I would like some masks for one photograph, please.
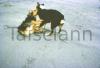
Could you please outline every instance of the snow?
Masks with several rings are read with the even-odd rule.
[[[1,0],[0,3],[0,45],[0,68],[100,68],[100,26],[99,21],[100,23],[100,1],[98,0]],[[61,41],[63,40],[59,40],[59,35],[57,34],[58,35],[54,37],[53,35],[49,37],[47,35],[46,38],[51,39],[51,41],[47,41],[44,39],[42,34],[39,34],[39,36],[32,35],[31,38],[26,37],[25,40],[24,40],[22,36],[18,35],[17,30],[18,29],[14,29],[14,36],[12,41],[12,37],[11,28],[7,28],[6,25],[11,26],[19,26],[21,23],[25,18],[29,10],[33,8],[36,4],[37,1],[45,4],[45,7],[48,9],[55,9],[63,13],[65,17],[65,23],[63,27],[63,30],[67,30],[68,36],[67,34],[68,40]],[[76,34],[74,40],[71,40],[70,35],[71,30],[79,30],[80,34],[81,34],[80,41],[78,40]],[[92,32],[92,40],[89,40],[89,35],[86,35],[86,40],[83,40],[83,30],[91,30]],[[49,29],[49,24],[45,27]]]

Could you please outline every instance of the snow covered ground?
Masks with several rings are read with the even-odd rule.
[[[0,0],[0,68],[100,68],[100,22],[100,1],[98,0]],[[54,37],[55,36],[46,37],[53,40],[49,41],[46,41],[40,33],[41,39],[37,41],[33,39],[38,39],[39,37],[32,35],[31,39],[29,41],[29,38],[27,36],[24,41],[22,37],[18,35],[17,30],[16,28],[14,31],[14,36],[12,41],[12,33],[11,28],[7,28],[6,25],[11,26],[19,26],[21,23],[25,18],[29,10],[33,8],[33,6],[35,6],[37,1],[41,3],[44,3],[46,8],[51,9],[55,9],[63,13],[65,17],[65,23],[63,29],[67,31],[68,35],[67,34],[68,39],[63,41],[61,40],[59,40],[59,35],[56,36],[56,40]],[[77,30],[79,31],[81,36],[80,41],[78,41],[76,35],[74,40],[71,40],[70,36],[71,34],[71,30]],[[91,30],[92,34],[92,40],[89,40],[89,37],[87,33],[86,35],[86,41],[85,39],[84,41],[82,36],[83,30]],[[48,28],[49,26],[47,25],[46,27]]]

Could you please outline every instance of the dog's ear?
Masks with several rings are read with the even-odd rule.
[[[38,2],[37,1],[37,5],[43,5],[44,7],[44,3],[42,4],[41,4]]]

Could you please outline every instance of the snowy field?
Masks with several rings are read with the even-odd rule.
[[[0,68],[100,68],[100,1],[98,0],[0,0]],[[53,35],[49,37],[47,35],[46,37],[52,40],[48,41],[47,41],[43,38],[42,34],[40,34],[41,38],[40,40],[32,40],[34,39],[38,39],[38,37],[34,35],[33,34],[30,40],[27,36],[24,41],[23,38],[17,33],[17,29],[14,29],[13,37],[12,34],[12,30],[5,25],[7,25],[11,27],[15,27],[20,25],[25,18],[29,11],[31,9],[35,6],[37,1],[45,4],[45,8],[50,9],[55,9],[59,11],[64,14],[65,18],[65,23],[63,27],[63,30],[66,30],[68,34],[66,34],[67,36],[67,40],[63,40],[63,41],[59,39],[59,35],[57,33],[56,39]],[[71,30],[78,30],[80,33],[80,40],[77,40],[77,36],[75,34],[74,40],[71,40]],[[83,40],[83,35],[82,35],[84,30],[90,30],[92,33],[92,40],[89,39],[89,34],[86,34],[86,38],[87,39]],[[49,28],[49,24],[47,24],[46,28]]]

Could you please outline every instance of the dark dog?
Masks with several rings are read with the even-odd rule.
[[[64,15],[59,12],[60,11],[49,9],[41,9],[40,5],[41,7],[41,4],[37,3],[36,10],[37,8],[37,15],[39,15],[40,19],[42,19],[43,20],[41,24],[40,25],[41,28],[44,24],[49,23],[51,23],[51,31],[49,35],[51,35],[54,31],[54,30],[58,25],[59,27],[59,34],[61,31],[61,29],[64,23],[63,24],[64,16]]]

